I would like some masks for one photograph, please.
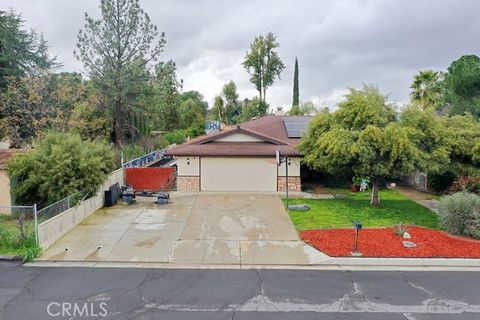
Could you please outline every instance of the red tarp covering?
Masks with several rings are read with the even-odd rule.
[[[168,190],[175,181],[176,175],[175,168],[169,167],[149,167],[145,168],[126,168],[125,173],[126,183],[132,186],[136,190],[150,190],[154,191],[161,190]]]

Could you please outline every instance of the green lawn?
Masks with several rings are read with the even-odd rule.
[[[17,224],[17,220],[13,218],[11,214],[4,214],[0,213],[0,255],[13,256],[20,256],[29,261],[37,257],[40,252],[40,248],[36,246],[34,231],[33,221],[31,220],[25,222],[25,227],[29,232],[26,239],[21,239],[19,228]]]
[[[413,225],[422,226],[435,229],[439,228],[438,220],[436,214],[393,190],[380,190],[381,206],[376,208],[370,206],[370,192],[364,192],[353,193],[345,189],[331,189],[332,194],[341,194],[343,198],[327,200],[319,199],[296,199],[290,200],[290,204],[305,204],[309,205],[311,209],[307,212],[295,211],[289,211],[290,218],[299,231],[323,228],[351,228],[353,220],[359,220],[365,228],[391,226],[397,223],[402,222]]]

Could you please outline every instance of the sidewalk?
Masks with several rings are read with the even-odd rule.
[[[412,187],[406,186],[396,186],[394,190],[395,190],[412,200],[421,205],[429,209],[434,212],[438,213],[438,207],[439,201],[436,200],[432,198],[430,194],[423,192],[417,190]]]

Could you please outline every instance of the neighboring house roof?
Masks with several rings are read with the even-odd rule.
[[[6,167],[7,161],[11,159],[15,154],[19,153],[23,153],[27,151],[26,149],[0,149],[0,170],[4,170]]]
[[[227,127],[222,131],[198,137],[186,143],[171,149],[167,150],[167,155],[182,156],[275,156],[275,150],[278,149],[282,155],[291,156],[300,156],[300,153],[295,146],[300,142],[300,138],[289,138],[283,121],[287,116],[268,115],[263,117],[246,122],[233,127]],[[220,142],[215,140],[237,133],[248,135],[263,141],[261,142]],[[312,117],[300,117],[309,119]],[[290,118],[300,118],[298,117],[287,117]]]

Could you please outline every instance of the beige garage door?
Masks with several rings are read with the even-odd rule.
[[[201,191],[277,191],[277,167],[274,158],[207,158],[201,157]]]

